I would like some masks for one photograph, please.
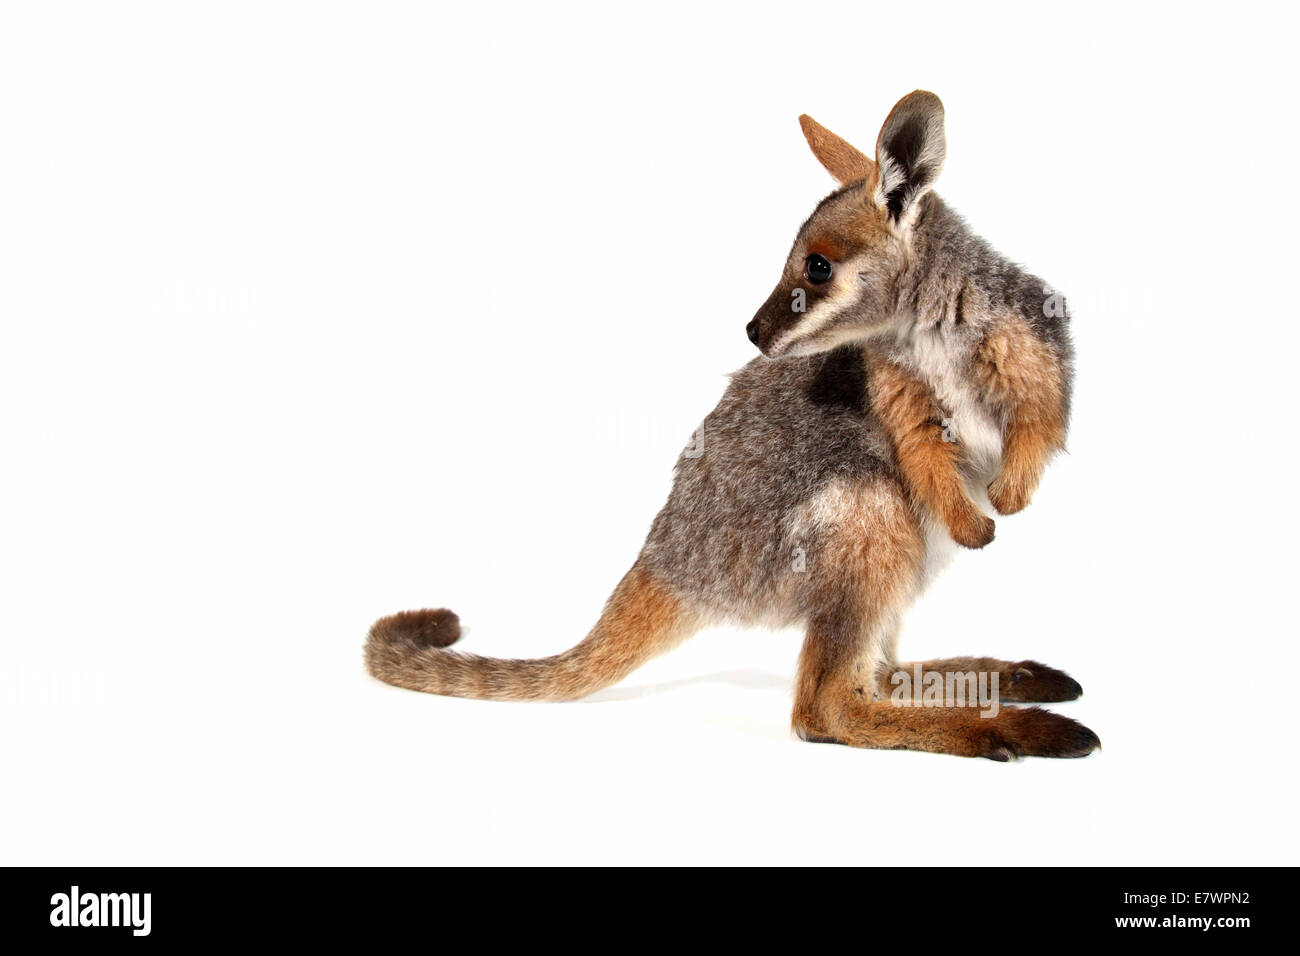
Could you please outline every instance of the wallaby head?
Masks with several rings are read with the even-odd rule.
[[[877,140],[874,160],[805,115],[799,120],[814,155],[842,186],[821,202],[798,232],[778,285],[747,327],[748,338],[768,357],[820,353],[845,343],[865,340],[890,328],[898,312],[900,278],[912,262],[912,233],[922,201],[938,176],[945,156],[942,102],[932,93],[917,90],[898,102],[884,122]]]

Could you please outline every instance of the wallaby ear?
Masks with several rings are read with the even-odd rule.
[[[865,154],[837,135],[819,124],[805,113],[798,118],[805,137],[814,155],[827,171],[842,185],[867,178],[874,173],[875,163]]]
[[[883,124],[877,142],[876,159],[880,174],[875,198],[878,205],[886,208],[894,221],[905,221],[914,213],[919,199],[931,189],[941,170],[946,154],[946,144],[944,132],[944,108],[939,98],[932,93],[918,90],[907,95],[896,104]]]

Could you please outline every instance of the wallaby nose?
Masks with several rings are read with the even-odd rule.
[[[747,336],[754,345],[758,344],[760,333],[760,322],[758,318],[754,318],[746,327]]]

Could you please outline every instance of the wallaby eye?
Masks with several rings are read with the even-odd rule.
[[[805,275],[810,282],[821,285],[831,279],[833,272],[832,263],[824,256],[814,253],[805,259]]]

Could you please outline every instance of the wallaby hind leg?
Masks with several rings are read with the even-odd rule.
[[[950,676],[977,675],[977,680],[986,680],[991,688],[991,675],[997,674],[996,690],[999,701],[1049,703],[1075,700],[1082,695],[1082,686],[1065,672],[1034,661],[1011,662],[987,657],[958,657],[917,662],[899,663],[894,668],[883,671],[878,690],[882,697],[890,697],[902,687],[910,689],[914,696],[920,697],[921,688],[916,685],[915,673]],[[968,705],[977,702],[967,697]],[[896,681],[893,674],[904,675]]]
[[[914,592],[923,559],[919,531],[901,500],[882,497],[873,509],[869,528],[843,522],[827,536],[819,565],[825,571],[815,590],[816,611],[811,615],[798,669],[792,725],[801,739],[869,748],[908,749],[1005,760],[1024,755],[1063,757],[1084,756],[1100,745],[1093,731],[1064,716],[1036,708],[998,708],[995,712],[966,707],[918,707],[910,700],[897,704],[881,691],[881,677],[897,670],[892,647],[897,621]]]
[[[1094,732],[1068,717],[1038,708],[1004,707],[991,714],[973,707],[933,707],[901,704],[872,694],[872,682],[864,679],[872,666],[869,658],[853,660],[864,647],[863,635],[870,632],[870,623],[838,612],[820,616],[810,623],[799,667],[794,718],[796,732],[805,740],[879,749],[909,749],[1006,761],[1021,756],[1078,757],[1087,755],[1101,744]]]

